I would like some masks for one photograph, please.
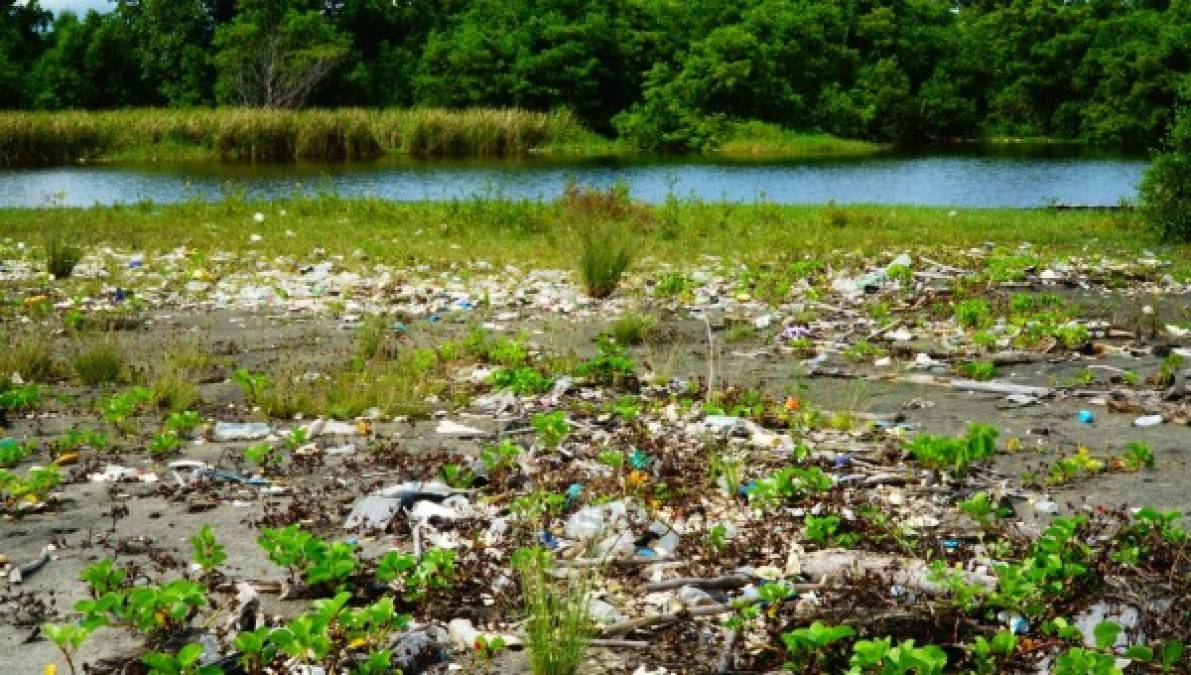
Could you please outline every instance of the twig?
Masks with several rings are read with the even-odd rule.
[[[689,577],[682,577],[646,583],[643,588],[647,592],[656,592],[676,589],[686,586],[691,586],[702,589],[724,589],[737,588],[747,585],[751,580],[750,576],[742,574],[735,574],[711,578]]]
[[[734,661],[734,651],[739,635],[737,629],[728,629],[725,635],[725,643],[717,660],[714,672],[718,674],[726,673],[733,667]]]

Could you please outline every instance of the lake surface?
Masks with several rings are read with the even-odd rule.
[[[624,183],[635,198],[658,203],[671,194],[711,201],[792,203],[869,203],[972,207],[1039,207],[1055,202],[1089,205],[1113,205],[1136,196],[1137,185],[1148,162],[1139,158],[1099,155],[1064,148],[1030,149],[1002,148],[993,153],[986,151],[888,155],[859,159],[765,162],[699,158],[554,160],[544,159],[445,161],[382,160],[374,163],[332,164],[237,165],[215,162],[136,165],[81,165],[65,167],[0,170],[0,206],[42,207],[49,205],[83,206],[144,201],[167,203],[198,199],[213,200],[235,193],[258,199],[330,192],[347,197],[372,197],[398,201],[438,200],[497,195],[513,198],[552,199],[571,181],[600,188]]]

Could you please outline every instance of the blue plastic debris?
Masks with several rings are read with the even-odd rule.
[[[583,486],[578,483],[573,483],[567,487],[565,494],[565,505],[569,507],[571,505],[579,499],[583,491]]]
[[[652,463],[653,459],[649,454],[644,452],[639,449],[634,449],[630,454],[628,460],[631,467],[636,470],[640,471],[646,469]]]
[[[561,544],[560,540],[549,532],[541,532],[538,537],[540,542],[545,546],[551,550],[558,550],[561,548]]]
[[[1095,417],[1093,412],[1085,409],[1086,410],[1080,410],[1078,414],[1078,420],[1082,423],[1087,424],[1091,424],[1095,421]]]

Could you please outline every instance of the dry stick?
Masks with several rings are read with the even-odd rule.
[[[644,585],[644,591],[649,592],[656,592],[676,589],[686,586],[692,586],[703,589],[726,589],[742,587],[750,583],[752,577],[742,574],[733,574],[713,578],[683,577],[651,582]]]
[[[588,643],[593,646],[609,648],[627,648],[642,649],[650,647],[650,643],[646,641],[618,639],[592,639]]]
[[[705,398],[705,403],[710,403],[711,396],[714,389],[714,378],[715,374],[714,365],[714,347],[712,330],[709,318],[706,312],[703,312],[703,320],[705,325],[708,345],[708,379],[707,392]]]

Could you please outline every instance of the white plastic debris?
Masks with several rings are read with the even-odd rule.
[[[218,442],[229,442],[258,440],[267,437],[272,431],[268,424],[259,422],[241,423],[217,422],[212,432],[214,440]]]
[[[436,427],[436,434],[460,437],[478,437],[488,435],[484,431],[448,420],[441,420]]]
[[[1147,428],[1157,426],[1163,424],[1163,417],[1160,415],[1149,415],[1136,418],[1133,422],[1133,426],[1141,428]]]
[[[459,618],[451,620],[448,624],[448,632],[452,640],[460,649],[469,650],[475,650],[480,636],[490,641],[498,637],[502,639],[507,647],[519,647],[523,643],[516,636],[482,632],[476,629],[470,620]]]
[[[114,482],[137,481],[147,483],[153,483],[157,482],[158,478],[155,473],[149,472],[143,470],[109,464],[103,472],[89,474],[89,480],[93,482]]]

